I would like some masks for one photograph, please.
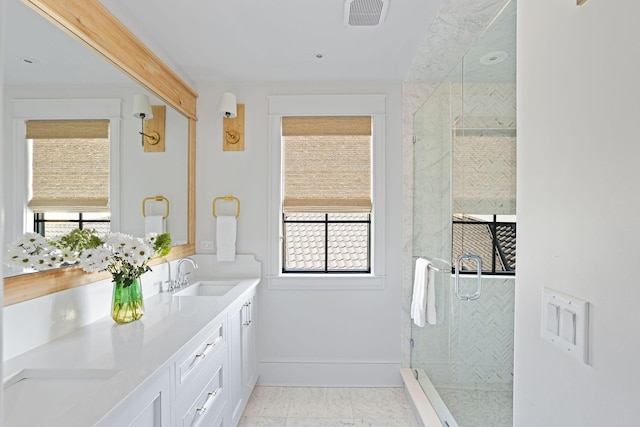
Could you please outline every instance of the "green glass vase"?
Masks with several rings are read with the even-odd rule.
[[[118,323],[128,323],[140,319],[144,314],[144,307],[140,277],[134,279],[128,287],[122,282],[114,282],[111,314],[114,321]]]

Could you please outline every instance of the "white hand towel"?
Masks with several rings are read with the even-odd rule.
[[[161,234],[165,232],[165,221],[162,215],[149,215],[144,217],[145,223],[145,235],[150,233],[154,233]]]
[[[430,262],[423,258],[418,258],[416,261],[412,302],[411,307],[411,317],[416,325],[422,327],[425,325],[425,321],[431,324],[436,324],[435,297],[435,279],[433,269],[429,269]]]
[[[218,215],[217,219],[216,228],[217,258],[218,261],[235,261],[236,243],[236,236],[237,222],[235,216],[231,215]]]
[[[428,265],[426,270],[427,272],[426,289],[427,287],[426,304],[426,320],[428,324],[435,325],[437,322],[436,313],[436,309],[435,302],[436,304],[435,283],[435,269],[429,267],[431,264]]]

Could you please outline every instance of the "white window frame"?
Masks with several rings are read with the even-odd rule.
[[[269,289],[381,289],[385,287],[385,167],[384,153],[386,130],[386,95],[285,95],[281,96],[268,96],[269,138],[269,170],[268,245],[266,273],[267,284]],[[371,273],[328,274],[324,273],[282,273],[282,178],[282,149],[281,120],[283,116],[359,116],[372,116],[372,187],[371,240],[370,253],[371,261]]]
[[[33,211],[28,208],[30,181],[30,164],[29,145],[25,136],[25,121],[31,120],[109,119],[110,155],[110,196],[109,205],[111,213],[111,228],[117,230],[120,226],[119,185],[121,123],[122,119],[122,98],[101,98],[99,99],[19,99],[11,101],[14,140],[13,161],[13,187],[6,189],[12,193],[10,197],[11,202],[8,208],[14,210],[11,214],[13,224],[5,227],[6,233],[5,242],[13,241],[25,232],[33,230]]]

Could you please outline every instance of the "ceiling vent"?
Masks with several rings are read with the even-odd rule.
[[[374,27],[383,23],[388,7],[389,0],[346,0],[345,3],[344,19],[346,24],[350,26],[355,26],[359,27],[364,26]]]

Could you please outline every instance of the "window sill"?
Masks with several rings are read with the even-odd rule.
[[[313,290],[372,290],[385,288],[385,277],[371,274],[303,274],[289,273],[285,275],[271,276],[266,277],[268,289],[284,290],[291,289],[300,290],[304,289]]]

